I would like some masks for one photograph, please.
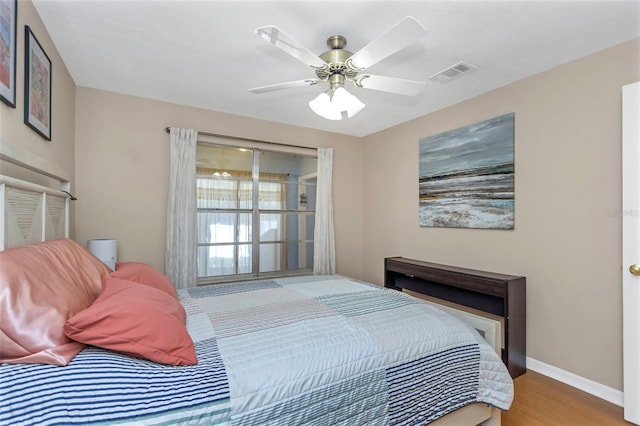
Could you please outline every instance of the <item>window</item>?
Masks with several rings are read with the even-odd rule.
[[[315,213],[315,191],[317,158],[308,156],[226,147],[210,144],[199,144],[197,148],[197,265],[199,282],[204,283],[246,277],[258,277],[307,273],[313,268],[313,236]]]

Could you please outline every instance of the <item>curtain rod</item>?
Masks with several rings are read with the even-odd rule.
[[[317,148],[313,147],[304,146],[291,144],[281,143],[269,141],[254,139],[240,137],[220,134],[206,132],[202,132],[198,131],[198,135],[199,134],[207,136],[224,138],[228,139],[235,140],[250,142],[262,143],[281,146],[296,148],[306,149],[313,150],[317,150]],[[170,134],[171,127],[166,127],[166,132]]]

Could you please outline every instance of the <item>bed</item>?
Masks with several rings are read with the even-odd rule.
[[[68,213],[67,193],[27,184],[19,190],[41,195],[36,225],[20,224],[21,229],[36,229],[42,243],[28,238],[15,242],[16,231],[7,231],[16,210],[15,201],[6,202],[7,194],[23,184],[20,179],[2,177],[1,184],[4,251],[0,252],[0,304],[3,338],[16,340],[48,329],[63,341],[55,349],[39,347],[8,357],[7,345],[0,348],[0,387],[3,393],[0,408],[0,424],[35,425],[61,424],[306,425],[455,425],[500,424],[500,410],[509,409],[513,396],[513,383],[506,368],[493,348],[469,325],[446,312],[406,294],[342,276],[309,276],[250,281],[174,290],[164,275],[145,264],[122,262],[113,272],[77,243],[67,238],[67,231],[47,231],[47,198],[62,197],[55,216],[63,219]],[[41,315],[23,315],[31,305],[60,314],[53,320]],[[47,279],[40,279],[29,266],[36,263]],[[70,309],[60,305],[66,296],[74,301]],[[45,288],[36,303],[24,297],[38,298],[38,286]],[[77,293],[85,294],[85,300],[77,304]],[[54,287],[58,274],[63,284]]]

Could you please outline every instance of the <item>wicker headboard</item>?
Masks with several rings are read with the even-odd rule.
[[[0,250],[43,241],[69,237],[69,222],[70,182],[65,172],[51,163],[20,148],[3,142],[0,146],[0,213]]]

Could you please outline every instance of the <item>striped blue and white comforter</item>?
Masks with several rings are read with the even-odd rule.
[[[512,381],[498,356],[473,329],[445,313],[402,293],[336,276],[318,276],[267,280],[210,286],[178,291],[188,315],[187,327],[194,340],[199,363],[195,366],[169,367],[95,348],[87,347],[66,367],[42,365],[0,365],[0,424],[129,424],[258,425],[423,425],[470,403],[481,402],[503,409],[509,408],[513,395]]]

